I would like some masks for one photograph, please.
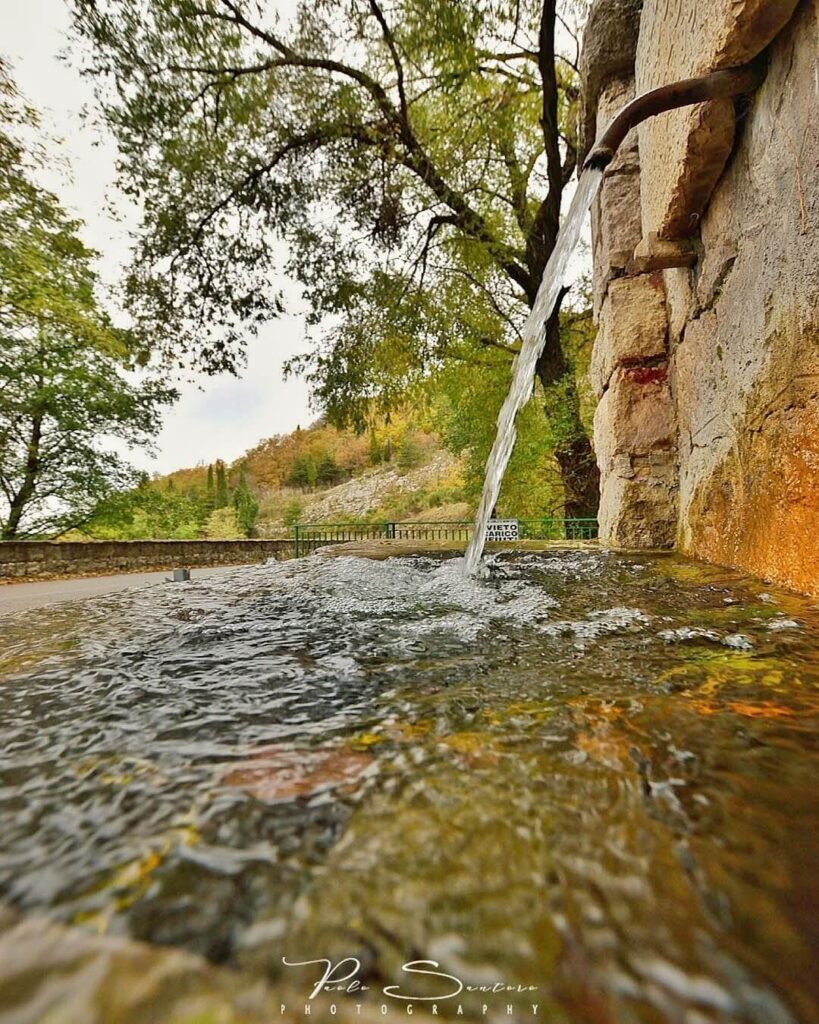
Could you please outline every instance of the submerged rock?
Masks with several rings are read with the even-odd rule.
[[[352,787],[375,765],[375,759],[369,754],[341,749],[298,749],[272,746],[259,749],[246,761],[228,771],[221,779],[223,785],[240,788],[258,799],[268,801],[290,800],[299,797],[310,797],[320,792],[339,787]]]

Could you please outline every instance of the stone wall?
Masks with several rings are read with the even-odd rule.
[[[613,546],[676,546],[696,557],[736,566],[795,589],[819,593],[819,267],[819,0],[673,0],[644,0],[633,82],[621,73],[599,88],[598,124],[608,118],[607,95],[618,101],[643,88],[746,61],[768,46],[769,70],[763,86],[747,104],[707,104],[663,115],[639,128],[639,142],[630,141],[627,164],[635,167],[626,190],[616,171],[607,177],[593,220],[596,311],[600,325],[591,378],[600,400],[595,423],[596,448],[602,476],[601,533]]]
[[[253,563],[272,558],[287,558],[293,554],[293,543],[289,540],[158,541],[39,542],[35,541],[14,541],[0,542],[0,580],[32,579],[64,575],[94,575],[170,569],[176,567],[199,567]]]
[[[595,416],[595,450],[601,474],[600,535],[602,542],[617,547],[670,547],[674,542],[677,508],[675,419],[668,380],[668,318],[664,283],[661,273],[633,273],[634,252],[642,240],[641,195],[641,166],[637,131],[632,131],[605,172],[603,185],[592,210],[594,314],[599,328],[591,365],[591,385],[599,400]],[[635,96],[634,74],[619,74],[601,85],[597,99],[597,129],[599,133],[618,110]],[[615,3],[613,20],[617,25],[615,48],[627,49],[620,13]],[[598,18],[608,10],[612,0],[598,5]]]

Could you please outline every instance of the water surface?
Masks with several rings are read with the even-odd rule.
[[[371,994],[396,982],[409,959],[432,959],[467,985],[536,985],[540,1019],[561,1022],[809,1022],[818,1018],[817,929],[819,613],[809,602],[732,573],[667,557],[631,557],[589,551],[496,556],[481,581],[464,576],[461,560],[313,558],[250,568],[189,584],[161,585],[0,620],[0,897],[13,921],[57,923],[61,935],[99,935],[93,985],[116,984],[121,962],[102,953],[119,938],[190,951],[240,982],[306,995],[308,975],[282,966],[282,959],[357,956]],[[0,964],[0,1020],[34,1020],[72,987],[72,973],[34,932],[25,951]],[[467,993],[439,1005],[437,1014],[506,1021],[507,998]],[[531,1020],[530,999],[515,996],[513,1020]]]

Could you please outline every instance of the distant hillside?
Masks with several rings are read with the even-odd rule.
[[[85,532],[95,537],[152,538],[235,537],[246,535],[273,537],[286,532],[295,522],[368,521],[466,518],[472,511],[464,499],[462,464],[440,446],[438,438],[410,414],[395,416],[362,435],[343,431],[319,421],[306,428],[265,439],[230,465],[219,460],[144,480],[137,490],[116,497],[100,508]]]
[[[345,482],[313,496],[303,507],[301,519],[306,522],[377,520],[439,520],[469,518],[472,510],[463,497],[460,463],[447,452],[437,449],[418,466],[406,470],[395,464],[383,464],[369,468]]]

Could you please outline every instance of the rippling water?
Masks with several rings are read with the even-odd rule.
[[[183,585],[161,585],[0,620],[0,897],[0,926],[10,938],[0,961],[0,1020],[40,1020],[71,991],[89,994],[130,976],[131,940],[184,949],[224,968],[212,977],[307,995],[307,975],[282,966],[282,959],[357,956],[372,993],[395,982],[405,961],[429,958],[467,985],[536,985],[540,1020],[573,1022],[810,1022],[819,1014],[817,899],[819,615],[810,603],[732,573],[665,557],[639,559],[595,552],[497,556],[482,581],[465,577],[459,560],[312,558],[245,569]],[[507,999],[463,993],[465,1017],[505,1020]],[[69,964],[55,950],[103,934]],[[171,1019],[143,1017],[128,1003],[116,1020]],[[514,1019],[530,1020],[529,997],[514,1008]],[[441,1003],[438,1015],[454,1014],[457,1000]]]

